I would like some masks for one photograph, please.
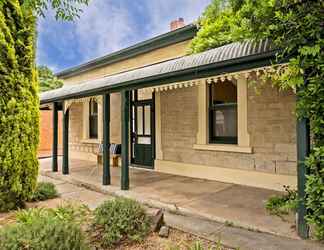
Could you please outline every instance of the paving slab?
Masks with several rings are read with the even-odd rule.
[[[245,229],[227,226],[224,225],[224,224],[195,217],[189,217],[171,213],[165,213],[164,216],[166,224],[172,227],[204,238],[212,241],[216,241],[220,240],[225,246],[242,250],[324,250],[324,245],[317,242],[287,238],[265,233],[250,231]]]
[[[65,182],[61,184],[56,184],[56,187],[58,192],[61,196],[64,195],[71,193],[77,193],[83,190],[83,188],[77,186],[70,183],[67,183]]]
[[[182,205],[199,212],[206,214],[216,215],[228,221],[242,225],[246,224],[248,228],[249,225],[262,231],[270,232],[277,234],[286,235],[293,238],[298,238],[294,225],[294,216],[287,217],[288,221],[283,221],[283,219],[277,216],[273,216],[268,213],[265,208],[266,201],[273,195],[277,193],[276,192],[269,190],[258,188],[253,188],[245,186],[234,185],[230,187],[215,193],[202,196],[190,202]],[[281,193],[277,192],[278,196]]]
[[[100,205],[104,202],[104,201],[109,200],[114,198],[112,196],[104,195],[100,193],[93,191],[85,189],[82,190],[78,192],[69,193],[62,195],[62,197],[64,200],[71,201],[76,201],[84,204],[88,206],[92,210],[96,208]]]
[[[46,176],[40,175],[38,177],[38,182],[50,182],[56,185],[65,183],[65,181],[57,179],[54,179]]]

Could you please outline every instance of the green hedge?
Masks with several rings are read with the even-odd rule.
[[[35,56],[34,52],[35,44],[35,27],[36,21],[31,12],[21,7],[22,1],[14,0],[2,0],[0,3],[0,91],[0,211],[4,211],[15,208],[22,205],[23,201],[28,199],[32,193],[36,185],[36,180],[38,172],[37,148],[39,137],[39,106],[37,77],[35,69]]]

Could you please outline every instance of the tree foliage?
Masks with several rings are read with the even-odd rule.
[[[36,154],[38,143],[39,106],[37,78],[35,68],[34,54],[35,34],[35,18],[30,11],[21,8],[19,1],[7,0],[3,0],[0,4],[0,79],[1,86],[0,105],[0,113],[1,117],[0,128],[0,211],[14,208],[20,205],[22,201],[27,199],[32,192],[36,185],[36,178],[38,171],[38,163]]]
[[[26,8],[32,9],[34,10],[36,15],[44,17],[45,15],[45,11],[49,9],[50,8],[55,11],[55,15],[56,19],[66,20],[71,21],[77,17],[79,17],[79,15],[82,11],[81,5],[86,5],[88,4],[90,0],[24,0],[23,3]]]
[[[39,110],[38,85],[35,61],[36,20],[37,14],[43,15],[45,9],[49,6],[53,7],[57,18],[69,20],[78,15],[79,11],[78,7],[71,7],[84,3],[88,3],[88,0],[0,0],[0,7],[0,123],[0,211],[12,209],[22,205],[23,201],[27,200],[35,189],[38,170],[37,150],[39,138]]]
[[[40,91],[42,92],[54,89],[59,88],[63,86],[63,81],[59,80],[47,66],[39,66],[37,67],[39,83],[40,87]]]
[[[201,28],[191,45],[191,52],[195,53],[236,41],[241,41],[245,39],[258,40],[269,38],[275,47],[279,49],[275,63],[287,61],[288,65],[280,74],[270,76],[271,80],[282,89],[292,88],[298,95],[296,111],[299,118],[306,118],[310,120],[313,145],[311,154],[306,162],[309,172],[306,185],[306,203],[308,211],[307,221],[315,226],[316,234],[319,238],[324,238],[324,166],[323,162],[324,154],[324,52],[324,1],[315,0],[213,0],[212,4],[207,8],[199,22]]]

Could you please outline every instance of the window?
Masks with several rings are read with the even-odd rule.
[[[238,141],[237,136],[238,132],[237,119],[237,89],[236,85],[231,81],[225,80],[227,81],[214,83],[209,85],[209,143],[236,144]]]
[[[98,105],[96,101],[92,100],[89,103],[89,138],[93,139],[97,139],[98,137]]]

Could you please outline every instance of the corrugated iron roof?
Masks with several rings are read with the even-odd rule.
[[[180,73],[186,70],[195,69],[208,65],[214,65],[216,67],[222,63],[227,62],[235,63],[235,60],[242,58],[254,57],[258,55],[266,54],[270,52],[274,52],[268,40],[264,40],[256,43],[250,41],[233,43],[226,45],[197,54],[187,56],[147,66],[129,71],[107,76],[99,79],[88,81],[84,83],[71,86],[65,86],[59,89],[49,91],[41,93],[40,98],[41,104],[67,99],[75,97],[80,97],[88,95],[97,91],[113,91],[113,89],[123,83],[132,82],[132,87],[136,89],[136,85],[145,79],[156,76],[163,76],[172,73]]]

